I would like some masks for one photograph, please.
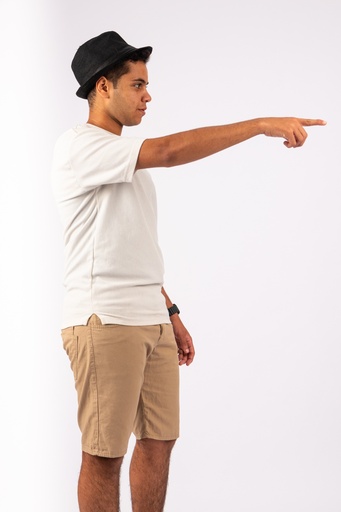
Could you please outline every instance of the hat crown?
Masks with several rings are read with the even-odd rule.
[[[79,47],[71,63],[71,67],[80,87],[76,93],[79,97],[86,98],[91,89],[95,84],[101,73],[110,66],[114,66],[118,62],[136,51],[141,52],[147,58],[152,51],[152,47],[136,48],[130,45],[116,32],[112,31],[107,31],[87,41]]]

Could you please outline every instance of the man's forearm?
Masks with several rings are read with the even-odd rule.
[[[165,298],[165,300],[167,308],[170,308],[173,304],[170,299],[165,290],[164,287],[162,287],[161,292]]]

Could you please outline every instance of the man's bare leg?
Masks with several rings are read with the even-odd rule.
[[[161,441],[150,439],[137,440],[133,454],[130,467],[130,480],[132,499],[133,512],[162,512],[164,508],[168,480],[170,456],[175,441]]]
[[[95,456],[83,452],[82,457],[82,462],[78,486],[78,499],[80,512],[119,512],[119,489],[120,469],[124,457],[116,458],[107,458]]]

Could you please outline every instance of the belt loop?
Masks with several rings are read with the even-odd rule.
[[[89,318],[87,324],[87,325],[100,326],[102,325],[101,319],[99,318],[97,314],[93,313]]]

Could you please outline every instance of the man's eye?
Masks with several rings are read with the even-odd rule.
[[[142,85],[141,83],[136,83],[138,84],[134,84],[134,87],[138,89],[140,89]]]

